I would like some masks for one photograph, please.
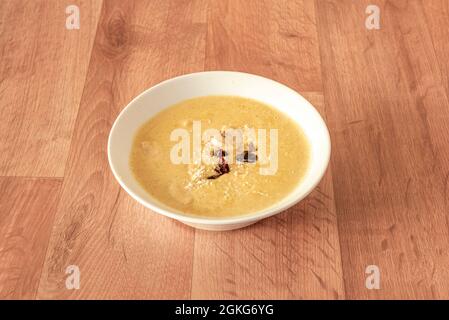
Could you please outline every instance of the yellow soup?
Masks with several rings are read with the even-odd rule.
[[[249,214],[271,206],[280,201],[294,189],[305,175],[310,157],[310,150],[307,139],[299,126],[287,116],[273,108],[258,101],[234,96],[206,96],[183,101],[162,111],[139,128],[135,136],[130,157],[130,166],[135,177],[144,189],[154,198],[169,207],[189,215],[213,217],[223,217]]]

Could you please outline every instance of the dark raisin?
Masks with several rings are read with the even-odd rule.
[[[229,173],[230,169],[229,170],[229,165],[227,164],[225,159],[223,158],[224,157],[220,158],[219,162],[214,170],[218,173],[222,174]]]
[[[236,156],[236,159],[238,162],[242,162],[253,163],[257,161],[257,156],[255,153],[251,152],[245,150],[244,152]]]
[[[227,156],[227,152],[225,150],[219,149],[217,151],[216,149],[214,155],[217,157],[221,158]]]
[[[214,170],[216,173],[217,174],[208,177],[207,179],[215,179],[221,176],[222,175],[230,172],[230,168],[224,157],[225,156],[221,156],[217,165],[214,169]]]
[[[220,172],[222,174],[229,173],[230,171],[229,165],[226,163],[222,163],[224,164],[219,164]]]

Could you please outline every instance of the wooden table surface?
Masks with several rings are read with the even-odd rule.
[[[449,0],[353,0],[242,1],[212,0],[165,0],[137,1],[105,0],[0,1],[0,298],[60,299],[85,298],[282,298],[362,299],[367,298],[449,298]],[[149,211],[128,196],[115,181],[108,165],[106,148],[109,131],[117,115],[132,98],[150,86],[174,76],[205,70],[236,70],[266,76],[292,87],[313,103],[327,121],[332,138],[332,160],[323,181],[304,201],[283,213],[241,230],[219,233],[196,230]],[[380,7],[380,30],[365,28],[366,7],[372,3]],[[80,29],[66,30],[67,6],[74,4],[80,8]],[[71,264],[80,267],[80,289],[66,289],[67,269]],[[367,269],[371,265],[379,266],[380,290],[366,288]]]

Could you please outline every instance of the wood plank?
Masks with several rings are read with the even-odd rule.
[[[38,179],[22,178],[0,177],[0,299],[33,299],[36,294],[47,247],[56,210],[62,181],[58,179]]]
[[[81,30],[65,30],[66,1],[32,2],[0,1],[0,172],[0,298],[196,298],[251,299],[314,298],[335,299],[394,298],[449,298],[449,123],[448,2],[444,0],[378,0],[220,1],[216,0],[170,1],[77,1],[81,14]],[[222,233],[197,231],[145,209],[129,197],[114,180],[107,164],[106,139],[115,117],[134,96],[163,79],[207,68],[244,71],[270,77],[302,92],[323,114],[331,130],[333,149],[331,165],[321,184],[307,199],[286,212],[244,229]],[[364,27],[366,5],[377,4],[381,10],[381,29],[369,31]],[[81,270],[81,290],[66,290],[66,266],[76,264]],[[372,264],[380,266],[381,290],[367,290],[365,267]]]
[[[79,114],[76,123],[61,200],[39,288],[38,298],[189,298],[190,294],[193,254],[194,230],[143,208],[123,192],[112,176],[108,165],[106,152],[107,138],[112,124],[119,112],[130,100],[144,89],[166,78],[174,76],[179,72],[190,72],[203,70],[206,34],[205,15],[203,2],[181,3],[174,1],[117,1],[105,1],[103,7]],[[81,274],[81,285],[79,290],[66,290],[65,285],[65,268],[71,264],[79,266]]]
[[[331,168],[327,173],[317,188],[302,202],[283,213],[246,228],[230,232],[216,233],[197,231],[195,241],[195,255],[192,285],[192,298],[201,299],[302,299],[340,299],[345,297],[343,283],[337,225],[333,196]],[[324,103],[322,95],[318,93],[302,93],[310,101],[323,113]]]
[[[449,152],[443,152],[448,150],[448,141],[447,132],[449,132],[449,120],[447,114],[447,103],[442,102],[438,97],[443,95],[440,91],[444,90],[444,94],[449,99],[449,62],[447,58],[449,51],[449,44],[447,40],[449,37],[449,29],[446,22],[449,21],[449,2],[445,1],[432,0],[420,3],[419,8],[424,14],[422,15],[431,36],[431,44],[433,44],[436,59],[432,59],[430,63],[439,62],[434,67],[433,78],[438,85],[437,87],[431,86],[425,87],[431,89],[422,97],[428,100],[432,99],[434,103],[434,112],[425,114],[428,120],[429,129],[432,131],[432,140],[435,150],[442,150],[437,155],[441,169],[444,174],[445,180],[445,187],[444,185],[446,203],[449,203]],[[449,216],[447,222],[449,229]],[[442,112],[438,111],[443,108]]]
[[[381,29],[369,31],[364,27],[365,9],[373,1],[316,1],[320,47],[323,72],[326,76],[323,80],[327,115],[333,143],[332,170],[347,298],[447,298],[449,294],[449,245],[448,210],[445,183],[449,142],[443,140],[449,118],[448,100],[439,76],[438,63],[423,15],[422,3],[418,1],[376,1],[381,10]],[[381,274],[381,290],[368,290],[365,286],[365,267],[373,264],[379,266]]]
[[[449,20],[449,2],[445,0],[427,0],[425,1],[421,1],[423,10],[428,28],[431,35],[434,48],[439,65],[439,76],[446,91],[446,95],[449,96],[449,62],[447,58],[449,51],[449,29],[447,25]]]
[[[313,1],[306,0],[296,1],[259,1],[255,0],[243,1],[234,0],[226,1],[215,0],[210,3],[208,13],[208,31],[206,69],[219,70],[231,70],[247,72],[262,75],[279,81],[300,91],[322,91],[320,63]]]
[[[344,294],[336,218],[334,208],[330,169],[318,188],[304,201],[284,213],[247,228],[227,233],[213,233],[197,231],[195,241],[195,255],[192,285],[192,298],[240,299],[295,298],[343,298]],[[208,16],[208,34],[206,69],[225,69],[243,71],[259,74],[278,80],[297,90],[321,91],[321,76],[313,1],[268,2],[250,1],[244,2],[228,1],[215,3],[210,8]],[[321,93],[305,92],[305,96],[324,114],[324,102]]]
[[[0,175],[23,176],[62,177],[69,149],[72,132],[80,101],[97,24],[101,1],[78,1],[81,21],[79,30],[67,30],[65,9],[68,4],[62,1],[34,1],[28,2],[7,0],[0,3],[1,24],[0,51],[0,109],[2,113],[0,128]]]

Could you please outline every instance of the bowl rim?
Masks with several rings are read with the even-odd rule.
[[[111,170],[115,178],[123,189],[135,200],[147,208],[151,209],[152,211],[177,220],[190,224],[213,225],[229,225],[249,223],[258,221],[277,214],[292,207],[301,201],[312,192],[322,179],[329,165],[331,153],[331,141],[328,128],[324,120],[321,115],[313,105],[299,93],[286,85],[271,79],[258,75],[249,73],[234,71],[217,70],[215,71],[204,71],[185,74],[170,78],[156,84],[146,89],[134,98],[122,109],[111,127],[108,138],[107,148],[108,162]],[[185,78],[200,76],[206,74],[233,74],[258,78],[271,82],[277,86],[281,86],[309,104],[313,112],[318,116],[317,118],[325,132],[328,147],[322,156],[327,158],[320,169],[320,174],[313,177],[313,182],[308,190],[298,197],[293,200],[271,210],[263,209],[246,215],[242,215],[220,218],[222,217],[204,217],[185,215],[167,210],[156,205],[148,202],[133,192],[122,180],[116,170],[113,163],[111,153],[111,138],[117,124],[125,114],[127,109],[136,101],[148,92],[167,84]]]

